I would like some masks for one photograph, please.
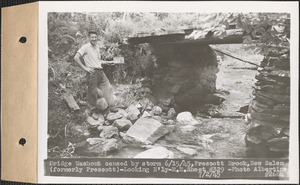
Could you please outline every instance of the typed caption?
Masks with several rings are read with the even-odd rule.
[[[45,160],[45,175],[50,176],[63,176],[86,177],[126,177],[133,178],[131,177],[142,178],[148,177],[157,178],[180,178],[203,179],[265,179],[288,180],[288,159],[105,159],[92,158],[84,159],[80,159],[49,159]]]

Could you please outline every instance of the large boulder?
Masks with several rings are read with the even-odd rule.
[[[150,118],[139,118],[135,123],[126,133],[126,134],[123,138],[124,142],[131,143],[135,143],[139,144],[140,143],[147,144],[151,144],[169,132],[170,130],[169,128],[163,125],[158,121],[154,119]]]
[[[120,119],[124,117],[124,118],[127,117],[127,114],[125,110],[121,109],[120,109],[116,112],[111,112],[107,115],[106,119],[110,122],[113,123],[115,120]]]
[[[190,112],[182,112],[178,114],[176,118],[177,122],[181,124],[193,125],[200,124],[200,122],[194,119],[194,118]]]
[[[171,151],[170,151],[164,147],[157,147],[150,149],[136,155],[134,158],[150,158],[159,159],[170,158],[174,158],[174,153]]]
[[[115,120],[113,124],[113,125],[119,129],[121,131],[125,131],[129,129],[132,125],[131,121],[127,119],[117,119],[119,120]]]
[[[126,111],[128,115],[127,114],[127,119],[129,119],[129,120],[134,122],[135,121],[139,118],[140,112],[138,108],[136,108],[138,107],[134,105],[130,105],[126,110]]]
[[[119,136],[118,132],[118,128],[113,126],[105,126],[100,134],[100,137],[103,138],[109,139],[114,137],[118,137]]]

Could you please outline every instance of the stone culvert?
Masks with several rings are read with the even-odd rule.
[[[290,115],[290,53],[289,49],[276,47],[270,48],[271,52],[267,55],[261,63],[256,76],[257,81],[254,88],[254,98],[249,106],[250,120],[250,124],[246,127],[248,128],[245,140],[246,140],[246,144],[249,149],[251,157],[288,157],[289,145]]]

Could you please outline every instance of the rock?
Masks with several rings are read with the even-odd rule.
[[[175,123],[175,121],[173,120],[168,120],[167,123],[169,125],[174,125]]]
[[[113,112],[118,112],[119,109],[116,107],[110,107],[110,111]]]
[[[105,152],[109,152],[114,151],[118,149],[118,145],[117,140],[118,139],[112,138],[111,139],[105,140],[103,144],[103,151]]]
[[[88,143],[90,144],[88,145],[94,145],[100,143],[102,143],[104,140],[101,138],[89,138],[85,141]]]
[[[148,158],[161,159],[170,158],[174,158],[174,153],[171,151],[170,151],[164,147],[157,147],[150,149],[136,155],[134,158]]]
[[[251,116],[254,120],[255,119],[263,121],[271,122],[278,121],[278,118],[280,118],[276,115],[268,114],[260,113],[253,111],[251,112]]]
[[[127,119],[117,119],[119,120],[115,120],[113,124],[113,125],[119,129],[120,131],[124,131],[129,129],[132,125],[131,121]]]
[[[164,122],[163,121],[162,117],[158,116],[152,116],[152,118],[160,122]]]
[[[87,137],[91,135],[91,133],[87,130],[86,129],[83,133],[84,136]]]
[[[189,112],[182,112],[178,114],[176,118],[177,122],[181,124],[186,124],[191,125],[200,124],[200,122],[199,122],[193,118],[192,114]]]
[[[78,104],[83,106],[87,106],[87,102],[85,101],[80,100],[79,99]]]
[[[260,74],[258,74],[254,77],[258,80],[263,81],[270,83],[276,83],[276,80],[273,79],[265,76],[259,73]]]
[[[273,107],[278,104],[276,101],[269,98],[267,98],[257,93],[256,92],[255,97],[256,101],[269,107]]]
[[[274,111],[278,114],[289,114],[290,112],[290,106],[285,104],[279,104],[274,107]]]
[[[288,146],[289,144],[289,138],[287,137],[283,137],[279,138],[274,138],[267,141],[268,146],[269,145],[276,146]]]
[[[245,105],[245,106],[240,107],[239,111],[236,112],[240,112],[244,114],[247,114],[249,109],[249,105]]]
[[[127,116],[127,114],[125,110],[121,109],[119,109],[118,112],[113,113],[115,112],[113,112],[109,113],[106,118],[108,121],[113,122],[118,119],[120,119]]]
[[[123,138],[124,137],[126,133],[122,132],[119,132],[120,137]]]
[[[273,109],[268,109],[260,108],[256,106],[254,105],[256,104],[251,104],[249,107],[249,112],[256,112],[268,114],[274,114],[274,113]]]
[[[160,115],[162,112],[162,108],[158,106],[154,106],[152,110],[152,112],[156,115]]]
[[[107,120],[106,120],[103,125],[108,126],[112,124]]]
[[[100,119],[104,121],[105,120],[103,115],[101,114],[93,113],[91,117],[95,119],[95,120],[99,120]]]
[[[147,93],[152,94],[152,92],[150,88],[148,87],[143,87],[137,90],[139,90],[139,93],[143,93],[146,94]]]
[[[97,129],[98,131],[102,132],[104,128],[104,126],[98,126]]]
[[[284,122],[289,122],[290,120],[290,115],[280,115],[279,118],[281,120],[286,121]]]
[[[127,114],[127,119],[129,119],[129,120],[134,122],[135,121],[137,120],[140,114],[140,113],[139,109],[135,106],[134,105],[130,105],[126,110],[126,111],[128,115]]]
[[[86,120],[87,123],[92,126],[96,126],[103,125],[104,121],[104,117],[102,121],[102,119],[95,120],[93,117],[89,116],[88,116]]]
[[[136,108],[140,109],[139,110],[143,108],[143,107],[140,103],[137,103],[135,104]]]
[[[290,135],[290,131],[288,130],[291,130],[287,127],[288,128],[283,129],[282,133],[288,136]]]
[[[168,112],[169,108],[170,107],[162,106],[164,107],[160,107],[162,108],[162,112],[164,112],[161,114],[166,114]]]
[[[285,77],[290,78],[290,71],[286,70],[278,70],[276,71],[271,71],[268,75],[268,76],[272,76]]]
[[[143,108],[141,109],[146,110],[151,110],[154,106],[153,102],[147,98],[144,98],[139,101]]]
[[[262,91],[269,93],[284,94],[284,93],[286,89],[284,87],[277,85],[259,85],[261,86],[256,86],[255,88]]]
[[[96,142],[91,144],[93,144],[93,145],[83,150],[82,153],[83,153],[88,156],[94,156],[105,155],[109,152],[110,152],[114,151],[118,149],[118,146],[117,139],[111,138],[113,139],[108,139],[94,138],[90,138],[89,142]]]
[[[176,149],[185,154],[189,155],[190,156],[194,156],[197,152],[195,149],[183,147],[176,147]]]
[[[247,134],[246,136],[246,140],[250,142],[250,143],[259,144],[262,142],[262,139],[259,138],[254,135]]]
[[[277,152],[289,152],[289,146],[288,145],[283,147],[279,146],[270,146],[270,151]]]
[[[270,139],[273,135],[270,133],[266,132],[263,132],[255,134],[255,136],[261,139],[265,140]]]
[[[175,94],[177,94],[181,86],[181,85],[176,84],[178,85],[174,85],[168,90],[171,92]]]
[[[169,96],[162,96],[158,98],[159,104],[163,106],[169,106],[173,103],[174,97],[175,96],[171,95]]]
[[[103,98],[101,98],[97,100],[96,107],[100,109],[100,110],[104,110],[107,109],[108,105],[107,101]]]
[[[168,129],[170,133],[173,132],[174,128],[175,130],[175,125],[166,125],[167,130]]]
[[[254,99],[251,103],[252,106],[255,107],[263,109],[269,109],[272,108],[267,105],[261,103],[255,100]]]
[[[106,126],[102,129],[104,130],[100,133],[100,137],[103,138],[109,139],[114,137],[118,137],[119,136],[118,132],[118,128],[113,126]]]
[[[141,117],[144,118],[148,117],[152,117],[150,113],[146,111],[145,110]]]
[[[224,100],[225,102],[225,99],[216,94],[207,94],[205,97],[204,102],[208,104],[220,105]]]
[[[170,131],[167,127],[163,125],[158,121],[152,118],[139,118],[134,124],[134,125],[130,127],[126,134],[123,138],[124,142],[131,143],[136,143],[151,144],[166,134]]]
[[[174,108],[173,108],[169,109],[169,110],[167,114],[168,117],[171,118],[175,117],[176,116],[176,112]]]
[[[197,129],[196,128],[196,127],[192,125],[184,125],[186,126],[181,126],[180,128],[181,132],[191,132]]]
[[[277,102],[279,102],[283,104],[289,104],[290,102],[290,96],[288,95],[282,95],[271,93],[269,93],[261,91],[256,91],[256,97],[259,96],[269,99],[273,100],[277,105]]]

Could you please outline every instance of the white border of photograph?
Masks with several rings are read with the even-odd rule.
[[[94,2],[96,1],[74,2],[39,2],[39,46],[38,50],[39,54],[38,79],[38,183],[95,183],[99,184],[106,183],[133,183],[182,184],[201,183],[210,184],[214,183],[223,184],[266,184],[276,184],[297,183],[299,180],[299,161],[298,125],[299,121],[298,116],[298,98],[299,94],[298,90],[299,78],[299,56],[298,52],[299,48],[299,10],[299,2],[269,1],[254,2],[248,1],[243,2],[237,1],[203,1],[199,2],[191,1],[187,2],[179,1],[174,2],[168,1],[157,2],[125,1],[110,1]],[[290,126],[291,130],[290,139],[289,176],[290,180],[271,180],[215,180],[193,179],[141,178],[100,178],[78,177],[64,177],[44,176],[44,161],[47,157],[47,143],[48,83],[48,45],[47,38],[48,34],[47,25],[47,16],[48,12],[116,12],[114,11],[127,12],[192,12],[205,13],[226,12],[279,12],[291,13],[291,105]]]

